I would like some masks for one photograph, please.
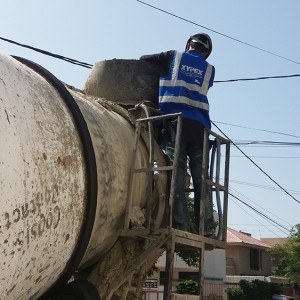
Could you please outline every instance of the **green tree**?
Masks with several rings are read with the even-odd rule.
[[[195,281],[191,280],[182,280],[176,287],[177,293],[181,294],[198,295],[199,295],[199,289],[198,285]]]
[[[229,298],[229,300],[241,300],[245,299],[244,291],[242,290],[240,286],[236,286],[238,287],[233,287],[228,289],[227,293]]]
[[[228,291],[229,300],[266,300],[271,299],[272,295],[275,294],[281,294],[282,290],[280,286],[280,285],[273,283],[266,282],[258,280],[250,281],[245,280],[241,280],[239,284],[239,286],[230,288]]]
[[[278,264],[277,274],[284,276],[288,278],[295,283],[300,284],[300,224],[296,224],[293,228],[290,234],[289,239],[285,244],[281,245],[277,245],[271,248],[270,252],[278,255],[279,259]]]
[[[184,249],[186,250],[176,250],[176,252],[179,256],[188,266],[193,267],[199,267],[199,254],[200,256],[199,250],[188,250]],[[194,199],[189,195],[187,199],[188,209],[191,222],[191,224],[195,229],[196,227],[194,216]]]
[[[176,252],[179,256],[188,266],[193,267],[199,267],[199,259],[200,251],[196,249],[192,250],[188,250],[184,249],[186,250],[176,250]],[[194,201],[193,197],[189,194],[187,198],[188,210],[190,218],[192,229],[195,233],[197,228],[194,216]],[[213,225],[214,229],[215,230],[218,224],[217,220]]]

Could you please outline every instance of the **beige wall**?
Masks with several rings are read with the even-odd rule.
[[[226,274],[225,249],[215,249],[210,251],[205,251],[204,258],[204,277],[208,278],[225,279]],[[178,270],[183,271],[189,272],[194,271],[198,272],[200,270],[196,267],[189,267],[179,256],[175,254],[174,257],[174,278],[178,278]],[[159,269],[164,270],[166,262],[166,256],[164,252],[160,257],[156,263],[156,265]]]
[[[250,270],[250,247],[244,246],[232,246],[228,245],[226,250],[227,270],[227,275],[257,275],[255,276],[264,275],[266,276],[271,275],[271,258],[270,253],[263,249],[261,249],[261,270]]]

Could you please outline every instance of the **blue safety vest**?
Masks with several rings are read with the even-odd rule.
[[[208,90],[213,84],[215,70],[213,66],[207,63],[201,54],[192,50],[193,51],[180,52],[174,51],[173,61],[168,76],[160,78],[159,97],[159,106],[163,113],[171,113],[182,112],[184,118],[195,120],[201,123],[206,128],[211,128],[211,124],[209,114],[209,105],[207,97]]]

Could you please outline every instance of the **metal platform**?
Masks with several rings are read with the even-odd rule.
[[[161,229],[154,231],[148,229],[138,228],[132,228],[134,229],[120,230],[119,232],[119,236],[125,237],[138,238],[142,238],[154,241],[158,239],[162,236],[165,236],[173,239],[176,245],[175,249],[186,249],[201,248],[204,243],[205,250],[220,249],[225,249],[227,244],[225,241],[214,239],[216,238],[202,236],[193,233],[187,232],[172,228],[167,228]]]
[[[147,261],[147,257],[157,255],[157,259],[163,251],[166,251],[165,283],[164,288],[164,300],[171,300],[172,288],[174,257],[175,251],[185,249],[194,250],[198,250],[199,256],[199,284],[200,292],[199,299],[203,299],[204,267],[204,250],[222,249],[226,248],[227,219],[228,197],[229,165],[229,155],[230,145],[229,141],[209,130],[205,130],[203,152],[202,183],[201,198],[204,204],[200,206],[200,215],[199,234],[187,232],[172,228],[172,210],[175,191],[175,185],[179,154],[178,147],[180,142],[182,117],[180,113],[171,115],[151,116],[151,114],[146,106],[141,105],[140,108],[144,110],[145,117],[136,120],[136,136],[133,148],[132,160],[129,181],[126,209],[123,229],[119,231],[119,236],[125,238],[141,238],[147,241],[148,245],[147,249],[133,263],[132,268],[134,269]],[[145,228],[130,228],[131,199],[131,193],[133,181],[133,176],[138,173],[147,173],[149,177],[149,185],[152,186],[155,172],[168,172],[172,172],[169,195],[169,199],[164,199],[166,203],[160,203],[157,214],[159,221],[155,220],[151,220],[151,210],[152,192],[150,188],[147,195],[146,222]],[[168,119],[177,118],[177,132],[175,144],[174,162],[172,166],[157,166],[154,153],[154,140],[152,123],[159,120]],[[211,198],[214,193],[215,195],[218,212],[218,229],[216,234],[212,237],[208,237],[204,236],[204,227],[205,211],[204,207],[207,200],[207,190],[211,190]],[[141,136],[142,124],[147,125],[148,140],[146,143],[149,149],[149,165],[139,169],[135,169],[135,160],[137,149],[137,145]],[[224,181],[220,184],[221,146],[225,144]],[[165,226],[161,224],[163,214],[169,220]],[[211,153],[210,152],[212,143],[209,139],[210,135],[215,138]],[[132,274],[133,270],[128,270],[127,274]],[[223,201],[221,201],[221,193],[223,196]]]

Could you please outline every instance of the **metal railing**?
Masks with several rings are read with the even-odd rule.
[[[180,113],[171,114],[155,116],[149,116],[149,112],[147,108],[143,107],[146,113],[147,117],[145,118],[140,118],[136,120],[135,142],[133,146],[133,149],[131,165],[129,176],[128,189],[126,207],[124,225],[124,229],[129,229],[130,215],[131,202],[133,185],[133,178],[134,174],[139,173],[148,173],[148,179],[147,199],[146,216],[146,228],[150,230],[151,222],[151,202],[153,196],[151,186],[152,188],[153,176],[154,172],[168,171],[172,171],[172,176],[170,188],[169,203],[169,215],[170,213],[169,223],[170,229],[172,226],[172,209],[174,200],[176,176],[177,176],[177,171],[179,151],[179,144],[181,136],[182,118]],[[175,145],[174,161],[172,166],[155,166],[154,147],[154,136],[153,123],[159,121],[167,120],[168,119],[177,119],[177,131]],[[135,165],[137,151],[140,138],[141,134],[141,128],[144,123],[148,123],[148,133],[149,131],[148,140],[149,159],[147,168],[136,168]]]

